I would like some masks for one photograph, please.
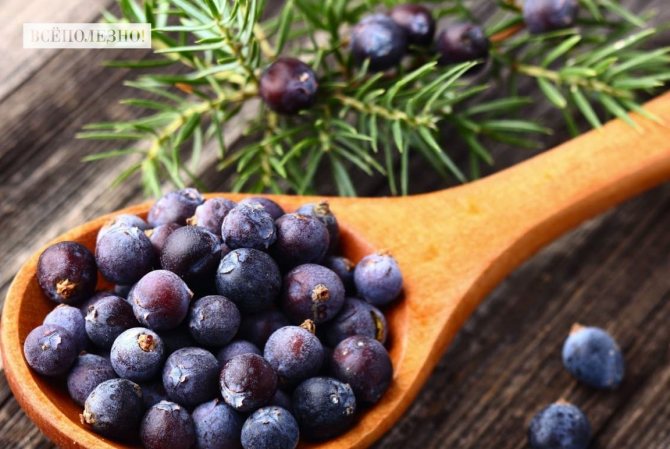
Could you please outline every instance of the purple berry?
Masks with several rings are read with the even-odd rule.
[[[168,400],[167,394],[163,385],[162,380],[155,380],[148,383],[144,383],[140,384],[142,390],[143,396],[143,401],[147,409],[152,407],[159,402]]]
[[[403,283],[402,275],[397,263],[393,257],[385,253],[376,253],[364,257],[357,265],[354,272],[354,280],[357,291],[365,300],[374,305],[379,307],[387,305],[397,299],[401,292]]]
[[[59,326],[69,332],[74,339],[77,346],[78,351],[85,349],[88,343],[85,326],[84,318],[79,308],[70,306],[65,304],[60,304],[45,317],[43,324]]]
[[[182,225],[175,223],[165,223],[167,224],[160,225],[152,229],[146,230],[145,233],[150,240],[154,248],[156,254],[161,254],[167,240],[172,233],[177,229],[181,228]]]
[[[134,287],[129,299],[132,304],[136,318],[142,324],[154,330],[168,330],[176,328],[186,318],[190,302],[193,295],[184,281],[172,272],[164,270],[155,270],[145,275]]]
[[[451,25],[440,33],[437,39],[437,49],[439,56],[439,63],[444,65],[449,64],[453,64],[487,58],[489,54],[490,42],[483,29],[475,24],[469,23],[457,23]]]
[[[97,271],[95,258],[87,248],[76,242],[60,242],[48,247],[39,257],[37,268],[37,277],[39,285],[45,294],[53,301],[72,305],[76,304],[93,295],[97,281]]]
[[[297,265],[305,263],[317,263],[321,261],[328,250],[330,242],[327,228],[318,218],[311,216],[294,213],[284,215],[276,221],[277,233],[277,239],[272,249],[273,256],[282,267],[289,269]]]
[[[347,258],[342,256],[329,256],[323,261],[323,265],[336,273],[340,278],[347,293],[353,293],[355,289],[354,284],[354,272],[355,264]]]
[[[352,30],[351,35],[350,48],[353,60],[358,66],[369,60],[369,69],[373,71],[383,71],[398,65],[407,51],[407,37],[405,31],[397,24],[387,16],[380,14],[375,14],[364,17]]]
[[[195,443],[195,428],[193,420],[188,411],[178,404],[167,401],[161,401],[150,408],[147,412],[142,421],[140,431],[140,438],[145,449],[191,449]]]
[[[226,403],[236,410],[245,413],[250,412],[269,403],[275,395],[277,388],[277,376],[271,365],[261,356],[254,354],[243,354],[233,358],[226,363],[221,371],[220,378],[221,394]]]
[[[530,33],[537,34],[567,28],[573,26],[576,20],[578,13],[579,5],[577,0],[525,0],[523,3],[523,17]]]
[[[131,227],[135,227],[143,231],[148,229],[148,224],[141,218],[135,215],[127,214],[118,215],[103,225],[99,231],[97,237],[98,241],[107,231],[113,227],[120,226]]]
[[[390,18],[404,30],[407,36],[408,44],[417,46],[428,47],[432,44],[435,32],[435,21],[429,9],[423,6],[415,4],[401,4],[393,8],[390,13]]]
[[[305,204],[296,210],[296,213],[311,216],[317,219],[326,226],[329,236],[329,251],[332,252],[336,251],[339,245],[340,234],[338,222],[334,214],[333,214],[327,201],[323,201],[318,203]]]
[[[287,326],[291,323],[282,312],[274,309],[252,315],[248,315],[244,317],[240,326],[240,337],[251,342],[260,348],[263,348],[270,335],[280,328]]]
[[[586,449],[591,439],[591,427],[587,417],[578,407],[564,401],[559,401],[548,406],[536,414],[531,422],[528,433],[529,444],[532,449]]]
[[[331,369],[335,378],[350,385],[354,392],[358,401],[369,404],[373,404],[379,401],[390,385],[393,374],[393,368],[388,354],[383,345],[374,339],[362,336],[353,336],[342,341],[335,348],[331,357]]]
[[[192,415],[195,423],[196,443],[196,449],[241,449],[240,436],[243,422],[241,416],[233,409],[220,399],[214,399],[214,400],[201,404],[194,410]]]
[[[100,384],[92,391],[86,400],[84,410],[80,417],[82,423],[91,427],[96,433],[115,440],[131,440],[135,438],[144,412],[144,407],[141,388],[135,383],[125,379],[111,379]]]
[[[221,259],[221,244],[219,238],[214,234],[203,228],[192,226],[184,226],[174,231],[168,238],[160,254],[161,268],[171,271],[179,276],[190,285],[195,286],[211,282]]]
[[[123,332],[128,329],[139,326],[134,314],[132,306],[125,300],[117,296],[107,296],[89,307],[85,321],[85,330],[88,337],[95,345],[102,348],[109,349],[117,337]]]
[[[97,242],[95,258],[100,271],[106,279],[117,284],[129,285],[134,283],[152,269],[156,258],[153,246],[143,231],[134,227],[116,226],[109,229]]]
[[[139,327],[129,329],[120,334],[114,342],[111,349],[110,357],[111,363],[116,373],[121,377],[137,382],[144,382],[150,380],[160,372],[165,354],[164,344],[158,334],[149,329]]]
[[[321,368],[324,358],[323,346],[317,337],[306,328],[295,326],[287,326],[278,330],[271,335],[264,348],[264,357],[276,371],[279,380],[282,385],[293,386],[304,380],[317,374]],[[314,327],[314,322],[307,321],[304,325]]]
[[[302,110],[310,108],[315,103],[318,87],[316,75],[310,66],[297,59],[288,57],[280,57],[268,66],[261,75],[259,88],[260,96],[268,107],[279,114],[293,115]]]
[[[241,317],[239,311],[233,302],[222,296],[218,295],[210,295],[196,300],[190,310],[188,319],[189,327],[192,336],[199,344],[207,346],[220,347],[230,342],[237,333],[240,325]]]
[[[170,192],[159,198],[149,211],[147,222],[153,227],[169,223],[177,223],[181,225],[185,225],[188,218],[194,215],[196,208],[205,201],[200,193],[194,188],[186,188],[181,190]]]
[[[62,327],[49,324],[45,324],[37,327],[30,332],[27,337],[24,344],[24,355],[29,366],[38,373],[47,376],[54,376],[66,374],[77,357],[79,350],[76,340],[67,330]]]
[[[340,435],[348,430],[355,423],[356,401],[354,393],[350,386],[335,379],[326,377],[315,377],[305,381],[297,387],[293,394],[293,403],[295,416],[303,435],[312,440],[326,440]]]
[[[373,338],[383,344],[386,342],[388,329],[387,323],[383,314],[380,310],[368,303],[354,298],[347,298],[339,314],[331,321],[326,326],[324,332],[325,340],[330,346],[334,347],[341,341],[352,336],[359,335]]]
[[[219,365],[215,356],[202,348],[191,347],[178,350],[169,356],[164,366],[162,375],[163,383],[167,394],[170,399],[186,406],[192,407],[216,397],[218,388],[217,383],[219,371]]]
[[[294,323],[299,323],[309,319],[318,324],[326,322],[334,318],[340,310],[345,300],[344,288],[340,279],[333,271],[319,265],[311,264],[303,264],[293,269],[285,276],[282,294],[282,307],[284,311]]]
[[[67,379],[67,386],[70,397],[79,405],[84,406],[86,400],[91,392],[101,383],[117,377],[116,373],[108,359],[94,354],[82,354],[77,359],[69,373]]]
[[[216,286],[218,293],[235,302],[242,312],[251,313],[262,311],[272,307],[281,287],[281,273],[276,263],[268,254],[258,250],[244,248],[231,251],[221,260],[216,277]]]
[[[268,406],[255,411],[245,422],[242,428],[241,438],[241,442],[244,449],[296,449],[299,439],[299,430],[298,425],[294,417],[286,410],[280,407],[272,406]]]
[[[197,207],[193,216],[186,221],[190,225],[201,227],[211,232],[216,235],[220,235],[223,220],[230,210],[236,206],[236,202],[223,198],[213,198],[206,201]]]
[[[259,204],[272,216],[273,220],[277,220],[280,217],[285,214],[284,209],[275,202],[267,198],[263,197],[249,197],[240,201],[239,204],[245,204],[247,205],[253,203]]]
[[[259,250],[267,250],[274,242],[276,238],[276,231],[274,221],[269,213],[267,213],[262,205],[255,203],[248,204],[239,204],[228,212],[222,223],[221,234],[224,242],[230,249],[245,248],[251,248]]]
[[[234,340],[219,350],[217,354],[217,360],[219,361],[219,365],[222,367],[231,359],[236,356],[249,353],[252,354],[262,355],[262,354],[258,347],[249,341],[243,340]]]

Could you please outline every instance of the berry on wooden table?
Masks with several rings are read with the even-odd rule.
[[[564,344],[562,351],[562,357],[564,366],[576,379],[593,388],[602,389],[613,389],[619,386],[624,376],[624,362],[621,350],[611,335],[604,330],[596,327],[585,327],[575,324]]]
[[[536,414],[531,423],[528,432],[528,440],[532,449],[587,449],[591,436],[591,427],[585,414],[576,406],[564,401],[559,401],[548,406]]]

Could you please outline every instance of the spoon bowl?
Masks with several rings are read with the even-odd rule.
[[[343,253],[356,262],[374,250],[388,249],[398,261],[405,281],[403,298],[386,310],[390,336],[389,349],[394,368],[394,381],[379,403],[364,412],[354,428],[338,438],[319,444],[300,442],[300,448],[359,449],[368,447],[391,427],[410,405],[448,345],[477,305],[509,273],[543,246],[574,226],[614,205],[670,178],[670,128],[640,117],[635,117],[641,131],[617,120],[506,170],[473,183],[438,192],[401,198],[327,198],[342,227]],[[58,381],[34,374],[23,359],[22,346],[27,335],[55,305],[42,294],[36,280],[36,264],[43,247],[22,266],[10,288],[4,306],[0,339],[5,372],[10,386],[21,406],[47,436],[62,448],[112,449],[137,447],[107,440],[86,429],[79,421],[80,410]],[[151,203],[144,203],[99,218],[74,229],[54,241],[75,240],[93,250],[98,229],[119,212],[146,216]],[[670,124],[670,93],[647,103],[646,109]],[[288,210],[323,198],[267,195]],[[225,194],[226,198],[239,200],[245,195]]]

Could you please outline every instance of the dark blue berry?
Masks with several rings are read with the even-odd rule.
[[[397,299],[401,292],[403,283],[402,275],[395,259],[390,255],[383,253],[376,253],[365,257],[358,263],[354,271],[354,280],[357,291],[365,300],[374,305],[380,307],[388,304]]]
[[[268,406],[255,411],[245,422],[242,428],[241,438],[241,442],[244,449],[296,449],[299,439],[299,430],[298,425],[294,417],[286,410],[280,407],[274,406]]]
[[[388,354],[383,345],[374,339],[362,336],[353,336],[342,341],[336,346],[331,357],[331,369],[335,378],[350,385],[354,392],[358,401],[362,403],[373,404],[379,401],[390,385],[393,374],[393,368]]]
[[[267,67],[261,75],[259,88],[260,96],[268,107],[277,113],[291,115],[310,107],[315,103],[318,87],[316,75],[310,66],[297,59],[288,57],[280,57]]]
[[[339,314],[331,321],[327,324],[323,334],[327,343],[334,348],[341,341],[351,336],[360,335],[376,339],[383,344],[386,342],[388,329],[386,320],[383,314],[380,310],[368,303],[354,298],[347,298]]]
[[[193,420],[189,412],[177,403],[166,401],[161,401],[150,408],[147,412],[142,421],[140,431],[140,438],[145,449],[192,449],[196,441],[195,434],[195,428]]]
[[[328,248],[331,253],[337,250],[339,246],[340,235],[338,222],[334,214],[333,214],[327,201],[321,201],[323,202],[306,204],[297,209],[295,213],[311,216],[322,222],[327,227],[329,238],[329,246]]]
[[[330,242],[327,228],[318,218],[307,215],[293,213],[284,215],[276,221],[277,233],[277,239],[272,248],[272,253],[275,259],[283,268],[288,269],[304,263],[317,263],[321,261],[328,250]]]
[[[415,4],[401,4],[393,8],[390,13],[390,18],[404,30],[407,36],[408,44],[418,46],[427,47],[432,44],[435,32],[435,22],[430,11],[426,7]]]
[[[255,203],[248,204],[239,204],[228,212],[222,223],[221,234],[224,242],[230,249],[245,248],[251,248],[259,250],[267,250],[274,242],[276,238],[276,231],[274,221],[271,215],[266,211],[262,205]]]
[[[453,64],[483,59],[487,58],[489,54],[490,42],[483,29],[475,24],[469,23],[456,23],[449,26],[439,34],[436,45],[439,56],[439,60],[440,64]]]
[[[216,288],[218,293],[235,302],[242,312],[251,313],[262,311],[272,307],[279,293],[281,286],[281,273],[276,263],[268,254],[258,250],[244,248],[231,251],[222,259],[216,274]]]
[[[286,316],[281,312],[273,309],[256,314],[244,316],[240,328],[240,337],[253,343],[259,348],[263,348],[270,335],[280,328],[290,325],[290,323]]]
[[[176,223],[165,223],[167,224],[160,225],[154,228],[145,231],[145,235],[147,235],[151,242],[154,248],[156,254],[160,255],[166,242],[168,238],[174,231],[183,226]]]
[[[187,219],[194,215],[196,208],[205,201],[197,189],[187,188],[181,190],[170,192],[159,198],[149,211],[147,222],[154,228],[167,223],[177,223],[185,226]]]
[[[171,354],[168,358],[163,369],[163,383],[167,394],[170,399],[186,406],[191,407],[212,399],[216,397],[218,388],[217,382],[219,371],[219,365],[216,357],[208,351],[200,348],[192,347],[178,350]]]
[[[176,328],[187,316],[190,301],[193,295],[184,281],[172,272],[164,270],[156,270],[147,274],[137,283],[128,299],[132,304],[136,318],[142,324],[154,330],[168,330]]]
[[[323,265],[336,273],[340,277],[346,292],[351,294],[355,291],[354,282],[354,274],[355,264],[347,258],[342,256],[327,256],[323,262]]]
[[[240,325],[241,317],[238,309],[233,302],[222,296],[218,295],[210,295],[196,300],[190,310],[188,319],[189,327],[192,336],[199,344],[207,346],[220,347],[230,342],[237,333]]]
[[[143,231],[135,227],[121,226],[116,226],[109,229],[97,242],[95,258],[101,273],[108,280],[117,284],[129,285],[134,283],[153,268],[156,258],[155,251],[150,241]]]
[[[528,29],[533,34],[537,34],[567,28],[573,26],[577,18],[579,5],[577,0],[525,0],[523,3],[523,16]]]
[[[38,373],[48,376],[54,376],[65,374],[70,368],[77,357],[79,350],[78,345],[74,337],[66,330],[62,327],[49,324],[45,324],[37,327],[30,332],[27,337],[24,344],[24,355],[29,366]]]
[[[117,377],[116,373],[108,359],[94,354],[82,354],[77,359],[69,373],[67,379],[67,386],[70,397],[79,405],[84,406],[86,400],[91,392],[101,383]]]
[[[587,449],[591,436],[591,428],[587,416],[577,407],[562,400],[546,407],[535,416],[530,424],[528,435],[529,442],[532,449]]]
[[[303,264],[293,269],[285,276],[282,294],[282,309],[294,323],[300,323],[309,319],[318,324],[331,320],[338,314],[345,300],[344,288],[340,279],[333,271],[320,265],[310,264]]]
[[[224,365],[220,375],[220,386],[222,396],[226,403],[238,411],[245,413],[250,412],[269,403],[275,395],[277,388],[277,376],[271,365],[261,356],[254,354],[242,354],[231,359]]]
[[[117,296],[107,296],[89,307],[86,315],[85,324],[85,330],[88,337],[95,345],[102,348],[109,349],[117,337],[123,332],[128,329],[139,326],[134,314],[132,306],[125,300]]]
[[[287,326],[278,330],[271,335],[264,348],[264,357],[275,370],[282,385],[289,386],[294,386],[301,381],[317,374],[321,368],[324,358],[323,347],[319,339],[306,328],[295,326]],[[308,321],[308,326],[314,327],[314,323]]]
[[[280,217],[285,214],[284,209],[275,202],[267,198],[263,197],[249,197],[240,201],[239,204],[246,204],[255,203],[259,204],[271,215],[274,220],[276,220]]]
[[[114,342],[111,349],[110,356],[111,363],[116,373],[121,377],[137,382],[144,382],[149,380],[156,376],[160,371],[165,355],[164,345],[161,339],[156,333],[149,329],[139,327],[129,329],[120,334]]]
[[[70,333],[74,339],[76,343],[78,351],[84,350],[88,345],[88,341],[86,333],[84,318],[79,308],[70,306],[65,304],[60,304],[45,317],[43,324],[60,326]]]
[[[354,423],[356,408],[356,399],[353,391],[349,385],[332,378],[324,377],[315,377],[305,381],[297,387],[293,394],[293,409],[303,435],[312,440],[326,440],[340,435],[348,430]]]
[[[56,302],[74,305],[79,303],[93,295],[96,286],[97,278],[96,260],[87,248],[76,242],[60,242],[50,246],[40,255],[37,266],[37,279],[42,290],[50,299]]]
[[[126,379],[111,379],[100,384],[94,389],[85,401],[85,407],[81,417],[81,422],[91,427],[94,432],[115,440],[132,440],[136,437],[145,408],[142,399],[142,391],[138,384]]]
[[[135,215],[127,214],[118,215],[106,223],[99,231],[97,237],[97,241],[111,228],[116,226],[135,227],[143,231],[148,229],[148,224],[141,218]]]
[[[196,440],[196,445],[197,449],[241,449],[240,436],[243,422],[241,417],[236,411],[219,399],[215,399],[201,404],[194,410],[192,415],[195,423]]]
[[[350,48],[353,60],[358,66],[369,60],[369,69],[373,71],[383,71],[398,65],[407,51],[407,37],[405,31],[397,24],[387,16],[380,14],[374,14],[364,18],[353,28],[351,35]]]
[[[187,220],[187,224],[204,228],[218,236],[220,235],[223,220],[230,210],[236,206],[236,202],[223,198],[212,198],[197,207],[193,216]]]
[[[143,401],[147,409],[151,408],[156,404],[162,401],[168,400],[167,394],[164,387],[161,379],[155,380],[148,383],[140,383],[143,395]]]
[[[249,353],[253,354],[262,355],[261,351],[257,346],[250,342],[245,340],[235,340],[222,348],[217,354],[217,360],[219,361],[219,365],[222,367],[231,359],[236,356]]]
[[[591,387],[601,389],[613,389],[619,386],[624,376],[624,362],[622,353],[616,342],[609,333],[602,329],[594,327],[584,327],[575,325],[564,344],[562,352],[563,363],[566,369],[578,380]]]
[[[188,284],[194,287],[211,282],[221,258],[221,242],[217,236],[204,228],[193,226],[184,226],[171,233],[164,245],[160,255],[161,267],[178,275]]]

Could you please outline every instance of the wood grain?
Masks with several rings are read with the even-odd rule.
[[[409,413],[377,447],[384,448],[435,448],[524,447],[525,422],[535,409],[563,394],[584,405],[596,428],[599,448],[668,448],[668,399],[665,387],[668,374],[667,333],[668,266],[670,215],[670,190],[666,185],[586,225],[539,254],[494,292],[463,329]],[[20,264],[41,245],[74,225],[141,199],[141,191],[130,184],[113,191],[107,187],[119,167],[118,163],[80,164],[80,157],[107,145],[73,140],[74,133],[88,121],[129,117],[129,111],[114,102],[128,93],[120,84],[127,72],[100,68],[100,62],[113,57],[132,58],[138,53],[65,51],[11,59],[16,65],[2,63],[0,126],[4,142],[0,146],[0,214],[4,239],[0,239],[0,299]],[[569,326],[578,319],[610,328],[622,341],[631,370],[622,394],[605,397],[576,387],[562,370],[558,357],[560,345]],[[30,423],[0,381],[0,448],[40,448],[53,447]],[[46,11],[64,7],[64,0],[22,2],[7,0],[0,5],[0,13],[10,28],[20,26],[17,14],[6,14],[6,4]],[[501,147],[495,149],[496,169],[516,163],[534,153]],[[663,0],[625,0],[637,10],[657,7],[657,23],[670,19],[670,13]],[[561,119],[541,101],[529,108],[529,115],[542,116],[550,128],[564,130]],[[228,179],[207,162],[201,170],[211,190],[227,190]],[[415,176],[414,192],[427,191],[444,186],[444,182],[430,175]],[[356,177],[361,194],[376,195],[386,192],[384,183]],[[567,138],[562,131],[537,142],[545,149]],[[419,158],[411,161],[413,173],[431,173]],[[31,63],[31,71],[11,77],[7,85],[4,75]],[[482,18],[491,11],[486,1],[477,2]],[[658,44],[670,44],[667,31],[659,36]],[[23,54],[3,39],[4,49]],[[88,21],[87,14],[70,16]],[[457,154],[456,159],[464,163],[466,156]],[[333,192],[332,187],[324,186],[324,192]]]

